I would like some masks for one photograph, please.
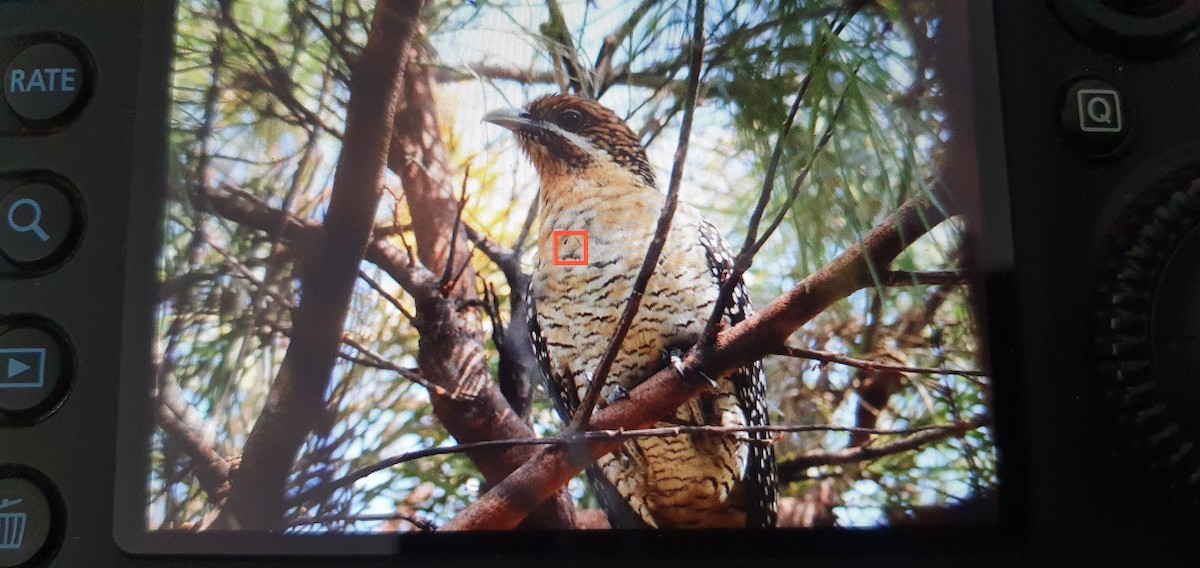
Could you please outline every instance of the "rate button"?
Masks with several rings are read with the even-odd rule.
[[[78,56],[68,48],[56,43],[41,43],[26,48],[15,57],[6,69],[3,78],[3,94],[10,108],[20,117],[31,122],[43,122],[62,117],[78,110],[84,101],[88,78],[83,64]]]

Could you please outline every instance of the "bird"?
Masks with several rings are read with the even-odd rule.
[[[548,391],[560,418],[568,423],[584,397],[596,368],[613,336],[654,232],[666,195],[659,189],[644,146],[626,122],[599,102],[569,94],[553,94],[533,100],[521,109],[497,109],[486,114],[483,120],[510,130],[540,178],[538,248],[529,287],[531,336]],[[764,431],[744,431],[633,438],[588,467],[588,477],[612,528],[763,528],[775,525],[777,488],[775,454]],[[734,258],[721,233],[694,207],[680,201],[659,260],[636,316],[601,388],[598,409],[628,396],[629,392],[698,342],[715,306],[721,285],[731,277]],[[759,362],[715,380],[713,385],[655,426],[706,425],[737,428],[769,425],[763,368]],[[732,326],[749,316],[751,308],[745,285],[739,281],[721,323]],[[578,233],[562,237],[564,231],[587,231],[586,250]]]

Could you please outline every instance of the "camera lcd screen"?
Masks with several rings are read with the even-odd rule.
[[[681,534],[709,529],[796,534],[987,526],[998,521],[1000,482],[978,233],[979,188],[968,164],[977,154],[964,84],[966,58],[947,55],[948,37],[965,37],[963,14],[937,11],[935,3],[745,2],[434,1],[414,17],[400,3],[363,0],[182,0],[177,4],[169,101],[169,162],[156,273],[150,371],[143,390],[121,394],[145,402],[143,449],[121,459],[141,466],[117,514],[142,520],[121,543],[133,552],[189,552],[271,554],[379,554],[400,551],[410,534],[534,529],[599,534],[616,529]],[[663,404],[676,409],[646,418],[638,411]],[[677,198],[665,238],[662,211]]]

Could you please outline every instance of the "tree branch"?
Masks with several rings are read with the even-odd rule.
[[[854,358],[832,352],[815,350],[786,346],[782,346],[773,350],[773,354],[791,357],[819,360],[828,363],[835,363],[869,371],[890,371],[906,373],[935,374],[941,374],[971,377],[983,377],[989,375],[983,371],[911,367],[885,364],[867,360]]]
[[[458,239],[454,226],[465,227],[458,221],[465,194],[457,200],[439,124],[434,85],[428,69],[415,61],[407,67],[403,107],[397,112],[388,165],[401,179],[417,243],[417,258],[431,272],[452,277],[448,288],[437,282],[433,288],[413,294],[416,307],[416,327],[421,336],[417,357],[422,376],[457,396],[432,398],[432,406],[439,421],[457,441],[467,443],[496,439],[533,438],[534,432],[506,401],[491,373],[481,310],[476,307],[459,309],[480,299],[475,288],[476,276],[469,263],[471,253],[465,239]],[[502,479],[532,455],[532,448],[516,447],[497,450],[478,450],[468,454],[490,484]],[[573,526],[573,504],[565,491],[538,511],[527,526],[539,528],[563,528]],[[454,258],[466,259],[459,274],[455,274]]]
[[[184,403],[180,390],[173,376],[162,376],[159,382],[157,412],[157,422],[169,438],[182,445],[184,453],[191,459],[191,470],[202,490],[206,493],[207,499],[211,504],[218,507],[222,506],[229,493],[230,466],[228,461],[217,452],[214,441],[202,433],[205,432],[203,419],[190,407]]]
[[[360,261],[368,244],[373,217],[379,201],[391,121],[378,119],[394,115],[400,91],[403,54],[416,26],[423,2],[380,1],[376,8],[366,48],[353,74],[344,145],[338,164],[323,238],[316,241],[315,258],[319,261],[304,268],[301,278],[302,298],[293,316],[294,333],[262,412],[246,440],[241,468],[233,479],[228,501],[213,524],[220,528],[267,530],[281,530],[286,508],[284,489],[296,456],[322,411]]]
[[[970,431],[991,423],[990,416],[982,415],[956,424],[920,432],[897,441],[877,446],[863,445],[832,452],[822,451],[811,452],[780,462],[778,466],[780,482],[795,481],[806,478],[805,471],[811,467],[837,465],[871,460],[890,455],[911,451],[948,438],[960,436]]]
[[[589,76],[585,72],[582,62],[572,39],[561,8],[556,0],[545,0],[549,16],[549,20],[542,27],[541,31],[546,40],[550,53],[557,58],[556,65],[561,64],[566,74],[567,82],[563,87],[564,92],[569,90],[588,98],[595,99],[595,91]]]

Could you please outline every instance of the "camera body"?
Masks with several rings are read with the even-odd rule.
[[[973,115],[974,166],[965,168],[980,184],[980,259],[986,281],[989,359],[995,381],[996,428],[1002,486],[999,524],[959,542],[954,531],[847,535],[820,532],[727,546],[700,563],[740,559],[832,565],[899,557],[902,562],[1022,565],[1060,560],[1117,565],[1170,563],[1193,557],[1197,487],[1194,379],[1200,376],[1194,353],[1200,285],[1186,268],[1198,259],[1194,180],[1200,180],[1200,40],[1200,2],[1029,1],[964,3],[967,50],[942,54],[967,59],[972,100],[946,101]],[[162,195],[166,192],[168,89],[174,28],[173,2],[13,1],[0,3],[0,67],[6,68],[5,103],[0,109],[0,309],[0,373],[7,377],[0,403],[0,526],[15,527],[21,510],[22,543],[0,531],[0,566],[255,566],[386,565],[394,557],[329,558],[323,547],[355,547],[356,535],[313,535],[296,547],[302,557],[129,554],[114,536],[144,522],[113,502],[145,477],[137,464],[117,459],[118,445],[144,444],[130,424],[134,414],[153,415],[149,403],[120,391],[145,372],[150,326]],[[417,551],[415,562],[474,559],[460,542],[485,542],[481,551],[507,538],[542,539],[542,560],[604,564],[621,558],[672,559],[692,536],[623,536],[583,544],[554,536],[448,535],[396,548]],[[223,535],[214,534],[203,545],[220,555]],[[1157,245],[1157,261],[1142,260]],[[1131,281],[1131,269],[1150,273]]]

